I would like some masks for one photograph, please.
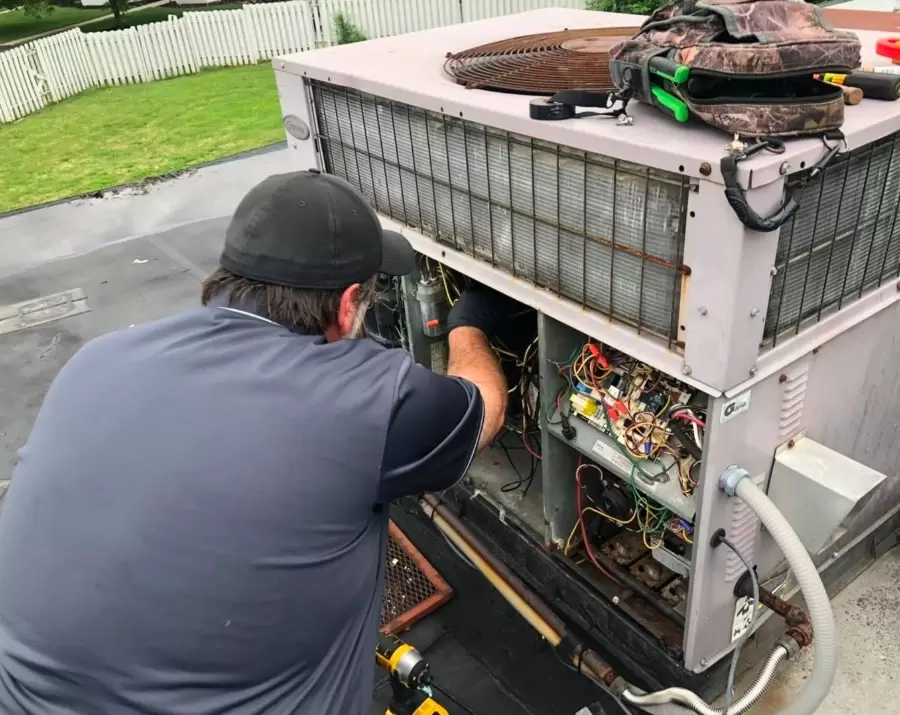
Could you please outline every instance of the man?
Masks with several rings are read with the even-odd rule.
[[[360,337],[376,274],[405,275],[414,265],[414,251],[401,235],[383,231],[374,212],[347,182],[314,171],[272,176],[242,200],[227,231],[220,267],[203,285],[202,308],[101,337],[84,346],[56,376],[16,468],[0,522],[0,711],[10,715],[250,714],[361,715],[370,709],[386,537],[386,504],[400,496],[445,489],[463,477],[477,449],[489,443],[503,424],[507,387],[487,339],[500,315],[484,293],[465,292],[449,317],[449,377],[435,375],[412,363],[409,355]]]

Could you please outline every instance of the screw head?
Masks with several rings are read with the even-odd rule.
[[[752,317],[756,317],[759,313],[760,312],[758,308],[755,308],[751,310],[750,315]]]
[[[619,597],[618,596],[614,596],[612,599],[612,603],[615,605],[618,605],[620,601]]]
[[[788,378],[787,378],[786,374],[781,374],[779,377],[778,381],[779,383],[783,383],[787,381]]]
[[[778,271],[777,267],[775,267],[773,266],[770,270],[770,276],[774,277],[775,276],[777,275]]]
[[[705,176],[709,176],[712,172],[712,168],[710,164],[704,161],[700,166],[699,171],[701,175]]]
[[[758,371],[758,367],[754,366],[749,369],[749,375],[752,377],[756,375]]]
[[[779,170],[779,171],[781,175],[786,175],[790,170],[790,165],[786,162],[785,162],[780,165]]]
[[[794,439],[792,439],[788,441],[787,446],[790,449],[794,448],[796,443]]]
[[[692,369],[690,366],[686,365],[682,368],[682,372],[684,375],[688,375],[688,376],[692,374]]]
[[[704,668],[708,665],[708,663],[707,659],[703,658],[705,659],[701,659],[700,663],[701,667],[705,667]]]
[[[705,316],[708,314],[708,310],[706,307],[702,306],[698,308],[698,311],[700,315]]]

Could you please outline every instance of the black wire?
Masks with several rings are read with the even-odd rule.
[[[458,706],[471,715],[479,715],[479,713],[461,700],[455,695],[442,686],[432,683],[431,687],[435,690],[451,700]]]

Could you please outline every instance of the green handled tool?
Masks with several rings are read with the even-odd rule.
[[[651,90],[653,104],[669,112],[678,122],[687,122],[689,117],[689,111],[687,106],[683,101],[656,85],[652,85]]]
[[[653,74],[658,76],[675,84],[684,84],[688,81],[690,74],[690,68],[684,65],[680,65],[662,56],[655,56],[649,60],[649,71]]]

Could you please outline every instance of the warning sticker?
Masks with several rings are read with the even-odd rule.
[[[592,447],[592,451],[616,469],[623,472],[627,475],[631,474],[633,466],[629,459],[619,451],[616,447],[598,439]]]

